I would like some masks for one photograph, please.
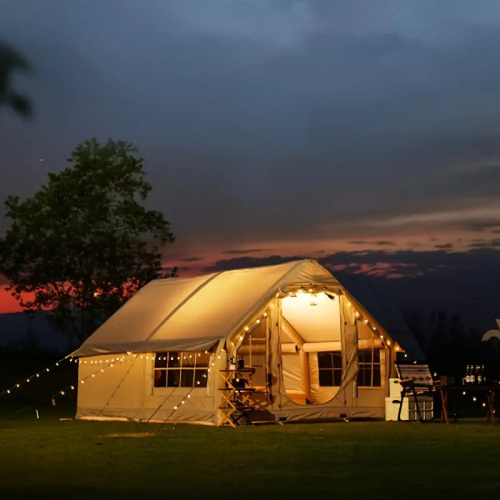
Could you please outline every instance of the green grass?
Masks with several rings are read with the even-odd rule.
[[[74,417],[75,393],[57,398],[57,407],[51,407],[50,400],[57,391],[76,382],[76,367],[68,363],[0,399],[0,498],[93,498],[191,498],[196,495],[208,498],[279,498],[281,493],[293,498],[331,498],[337,500],[364,499],[497,499],[500,491],[500,425],[465,420],[449,425],[439,424],[364,422],[309,424],[230,429],[180,425],[175,427],[149,424],[60,421],[60,417]],[[27,360],[4,356],[0,364],[0,380],[4,389],[54,361],[45,359]],[[153,433],[150,437],[109,437],[110,434],[139,433]],[[35,418],[37,408],[41,418]]]
[[[482,423],[437,424],[368,422],[309,424],[230,429],[180,425],[145,425],[129,423],[62,421],[45,411],[41,419],[2,420],[0,424],[0,494],[2,498],[30,497],[43,498],[179,498],[176,493],[189,493],[210,498],[270,498],[282,493],[294,498],[310,495],[321,498],[360,499],[498,498],[500,483],[498,468],[500,456],[500,426]],[[126,434],[139,432],[154,433],[149,437],[108,437],[111,433]]]

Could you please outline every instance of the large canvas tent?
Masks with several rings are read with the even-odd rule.
[[[383,418],[390,377],[394,375],[396,355],[421,357],[421,353],[408,331],[398,330],[398,339],[381,324],[356,296],[352,294],[325,268],[314,260],[303,260],[272,266],[221,272],[198,277],[154,280],[144,287],[99,328],[73,355],[79,357],[79,382],[77,419],[124,419],[146,421],[166,421],[233,425],[235,397],[243,398],[242,408],[254,408],[256,413],[275,421],[301,421],[344,418]],[[242,386],[239,377],[247,379]]]

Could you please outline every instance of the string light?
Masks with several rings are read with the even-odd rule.
[[[19,382],[4,390],[0,392],[0,396],[3,395],[10,395],[13,388],[21,388],[22,384],[26,383],[30,383],[32,379],[39,378],[42,373],[49,373],[52,367],[59,367],[63,361],[67,360],[72,362],[73,358],[69,355],[57,361],[52,365],[48,367],[44,368],[30,376],[26,378],[23,382]]]

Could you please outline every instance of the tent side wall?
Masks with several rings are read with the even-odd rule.
[[[155,388],[153,383],[154,371],[154,353],[135,354],[111,355],[80,358],[77,409],[76,419],[124,419],[136,421],[169,421],[216,424],[218,419],[217,412],[220,396],[217,390],[218,375],[214,376],[218,363],[226,361],[213,354],[210,362],[215,364],[209,369],[207,388]]]

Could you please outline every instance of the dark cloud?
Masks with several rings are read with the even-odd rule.
[[[500,238],[496,238],[496,239],[489,240],[483,239],[476,239],[471,242],[468,246],[470,249],[493,248],[500,247]]]
[[[223,251],[220,253],[227,254],[241,255],[253,253],[266,252],[270,251],[269,249],[261,248],[259,249],[232,249]]]
[[[215,272],[243,268],[259,267],[279,264],[290,261],[303,259],[306,257],[300,256],[296,256],[284,257],[280,255],[270,255],[272,256],[260,257],[238,257],[227,259],[219,260],[214,264],[203,269],[207,272]]]
[[[197,2],[150,2],[148,9],[130,0],[118,12],[114,1],[69,2],[54,0],[39,8],[36,3],[21,0],[3,8],[0,30],[32,60],[37,73],[23,84],[36,101],[37,117],[31,124],[20,124],[8,115],[1,118],[0,129],[5,143],[0,160],[6,171],[0,196],[13,192],[24,194],[37,188],[49,169],[59,170],[72,147],[90,136],[123,138],[138,143],[155,189],[153,201],[174,221],[178,236],[214,240],[222,233],[237,241],[264,241],[270,238],[288,238],[304,232],[311,238],[331,235],[331,226],[357,223],[358,231],[367,220],[443,210],[468,209],[464,200],[479,196],[484,204],[494,204],[500,181],[497,159],[500,155],[497,138],[500,70],[494,63],[500,54],[500,18],[495,7],[481,7],[489,16],[480,15],[461,1],[454,2],[450,19],[441,18],[440,10],[413,3],[410,25],[407,6],[388,3],[350,7],[350,2],[337,2],[334,10],[320,6],[322,2],[252,2],[252,7],[215,1],[204,7]],[[461,227],[489,223],[477,217],[456,223]],[[43,156],[50,167],[40,167],[39,158]],[[360,21],[370,11],[370,23]]]
[[[200,257],[188,257],[184,258],[179,259],[183,262],[197,262],[202,260],[202,258]]]
[[[437,249],[446,250],[454,248],[452,247],[454,246],[450,243],[445,243],[447,244],[440,244],[434,245],[434,248]]]

